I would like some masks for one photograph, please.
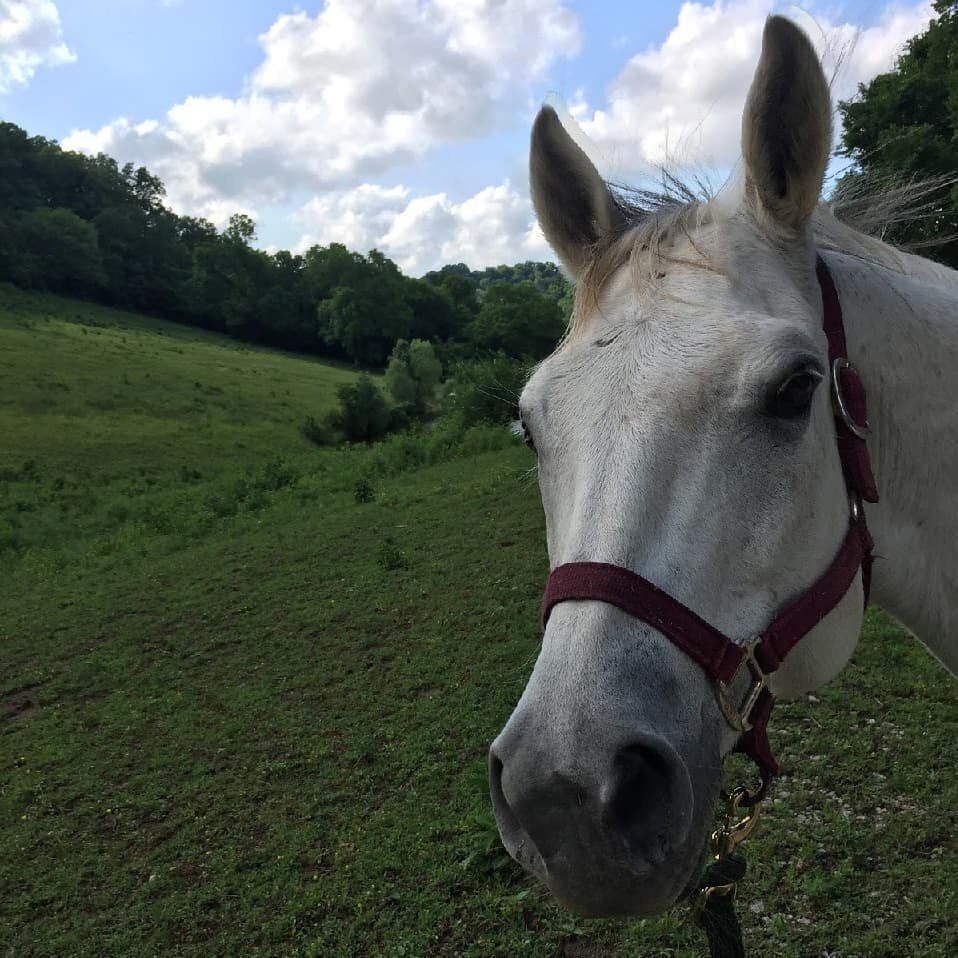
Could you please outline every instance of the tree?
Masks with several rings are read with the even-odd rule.
[[[106,280],[95,226],[68,210],[37,208],[21,215],[18,224],[21,251],[18,263],[14,265],[15,278],[27,285],[80,295],[88,295],[104,284]]]
[[[531,283],[510,284],[498,283],[485,290],[477,317],[471,325],[471,337],[479,347],[491,351],[500,350],[511,357],[541,359],[552,351],[563,334],[565,325],[563,313],[556,301],[539,293]]]
[[[150,210],[131,203],[104,208],[93,220],[98,236],[106,277],[106,296],[112,303],[136,310],[170,315],[181,314],[185,306],[185,282],[190,261],[188,254],[181,244],[176,225],[176,217],[161,207]]]
[[[326,343],[337,347],[354,363],[382,367],[397,340],[407,336],[412,322],[412,312],[404,296],[404,278],[395,264],[375,249],[365,257],[351,253],[345,276],[329,297],[321,302],[318,308],[319,334]]]
[[[254,220],[248,215],[244,213],[235,213],[230,216],[224,236],[236,244],[247,246],[256,238],[256,228]]]
[[[399,340],[390,356],[387,366],[385,376],[386,386],[395,403],[400,406],[411,408],[416,404],[417,394],[417,385],[410,370],[409,359],[409,343],[405,340]]]
[[[420,279],[406,279],[404,286],[404,298],[411,311],[411,323],[409,334],[415,338],[436,341],[443,341],[462,333],[468,321],[469,316],[464,316],[454,305],[446,288],[432,284]]]
[[[517,264],[488,267],[480,273],[472,273],[481,290],[500,282],[505,282],[513,284],[530,283],[541,293],[549,298],[559,301],[568,295],[572,285],[561,272],[556,264],[548,262],[525,261]]]
[[[28,134],[15,124],[0,121],[0,279],[31,288],[47,288],[226,332],[236,337],[345,358],[359,365],[382,367],[400,339],[406,341],[402,373],[411,377],[405,390],[394,370],[397,394],[411,397],[401,405],[421,415],[428,410],[433,382],[445,365],[501,349],[516,355],[543,355],[562,332],[552,306],[559,301],[568,313],[569,285],[554,264],[529,262],[474,271],[462,263],[447,265],[421,279],[405,278],[395,263],[375,249],[364,256],[338,244],[312,248],[301,256],[283,250],[270,255],[255,247],[256,223],[246,213],[235,213],[222,231],[204,219],[177,215],[167,208],[163,182],[145,167],[62,149],[56,141]]]
[[[940,176],[953,178],[956,164],[955,151],[958,144],[958,0],[936,0],[937,17],[926,32],[909,40],[893,71],[875,77],[868,85],[860,85],[857,98],[839,104],[844,126],[842,145],[844,154],[856,160],[858,168],[843,181],[842,188],[852,190],[861,179],[903,183]],[[911,224],[891,224],[885,238],[898,243],[917,243],[958,234],[958,184],[951,183],[949,191],[941,197],[932,216]],[[958,266],[958,243],[952,241],[939,246],[933,255],[952,266]]]
[[[30,209],[41,204],[43,199],[43,191],[36,172],[36,159],[37,145],[35,139],[31,139],[24,130],[11,123],[0,121],[0,209],[11,210]]]
[[[246,214],[233,214],[226,232],[197,247],[194,252],[190,283],[190,299],[192,308],[212,326],[250,339],[262,339],[264,333],[258,310],[261,299],[269,286],[271,261],[268,255],[251,247],[248,242],[255,236],[255,223]]]
[[[433,400],[442,372],[442,367],[430,342],[419,340],[408,342],[399,339],[390,357],[386,372],[386,386],[396,404],[406,408],[413,417],[420,417],[426,414]]]

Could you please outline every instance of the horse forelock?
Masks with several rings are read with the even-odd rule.
[[[687,183],[674,174],[665,173],[661,190],[632,189],[609,183],[619,211],[619,228],[600,237],[593,247],[587,267],[576,284],[575,305],[564,339],[573,339],[589,325],[609,281],[627,266],[636,292],[653,286],[668,263],[716,272],[715,262],[694,234],[709,225],[731,225],[738,207],[727,200],[737,189],[731,182],[715,193],[701,181]],[[900,273],[936,272],[935,264],[909,256],[909,248],[892,246],[885,238],[891,226],[909,226],[936,215],[942,191],[952,188],[958,177],[941,177],[901,185],[873,178],[850,188],[840,185],[828,201],[821,202],[811,220],[812,237],[817,248],[841,252]],[[946,236],[920,245],[924,249],[953,241],[956,237]]]

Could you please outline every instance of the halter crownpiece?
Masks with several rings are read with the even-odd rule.
[[[861,502],[878,502],[878,494],[865,439],[868,434],[866,391],[860,375],[848,359],[840,300],[829,270],[819,254],[815,271],[822,295],[824,330],[828,344],[832,394],[838,449],[850,503],[849,529],[832,563],[814,583],[780,612],[758,637],[741,646],[675,598],[635,572],[620,566],[598,562],[574,562],[557,566],[548,578],[540,612],[544,629],[554,605],[567,600],[592,600],[606,602],[653,626],[702,667],[715,684],[717,701],[729,725],[741,734],[737,749],[754,760],[762,776],[762,787],[748,802],[756,804],[779,769],[768,742],[767,727],[774,700],[767,681],[794,646],[838,605],[861,570],[866,604],[868,599],[873,544]],[[744,668],[750,680],[743,699],[734,701],[731,689]]]

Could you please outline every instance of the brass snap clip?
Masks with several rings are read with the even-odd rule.
[[[758,822],[762,802],[754,800],[758,793],[751,790],[744,786],[738,786],[727,797],[727,806],[724,820],[721,826],[712,833],[710,846],[716,862],[726,857],[753,832]],[[744,803],[745,813],[741,814],[740,808]]]
[[[761,805],[761,789],[753,790],[739,785],[726,798],[726,809],[722,824],[711,834],[710,847],[713,864],[718,863],[729,856],[754,830],[758,822]],[[709,884],[701,887],[693,902],[692,915],[694,920],[699,921],[712,896],[735,897],[737,881]]]

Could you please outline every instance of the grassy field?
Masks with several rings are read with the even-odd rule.
[[[24,293],[0,283],[0,471],[34,458],[62,474],[94,475],[100,480],[129,476],[160,466],[195,469],[207,473],[233,469],[266,448],[279,455],[297,453],[305,447],[297,429],[307,416],[319,416],[335,403],[337,387],[355,378],[355,372],[303,357],[247,345],[222,335],[63,298]]]
[[[23,320],[31,302],[19,297],[16,317],[0,315],[4,417],[28,416],[22,384],[58,380],[78,412],[63,436],[38,407],[38,429],[0,432],[7,472],[0,480],[0,569],[0,954],[15,956],[201,955],[418,956],[701,956],[703,943],[681,914],[632,924],[580,921],[558,910],[509,860],[497,841],[485,787],[485,751],[520,693],[537,651],[537,598],[546,570],[541,514],[528,452],[495,431],[397,440],[370,450],[318,451],[299,440],[295,430],[326,367],[119,315],[99,332],[105,343],[163,332],[137,383],[204,366],[207,383],[222,364],[234,385],[180,407],[178,442],[123,427],[128,414],[86,403],[117,372],[121,349],[86,352],[81,305],[35,299],[35,310],[62,318]],[[952,957],[958,954],[958,784],[958,699],[953,682],[917,644],[874,611],[858,653],[840,680],[806,701],[777,708],[772,735],[786,771],[750,853],[750,870],[741,905],[750,956]],[[194,371],[147,397],[123,391],[129,416],[162,423],[167,393],[182,395]],[[122,441],[92,450],[81,441],[109,422]],[[30,333],[72,344],[31,349]],[[19,349],[14,390],[7,389],[12,342]],[[194,437],[212,417],[229,434]],[[356,501],[360,479],[373,489],[373,502]],[[171,459],[173,446],[194,456]]]
[[[27,294],[0,283],[0,504],[6,500],[7,521],[0,524],[0,557],[6,548],[75,546],[105,532],[114,537],[125,527],[138,523],[138,535],[204,524],[201,517],[178,514],[200,501],[196,488],[182,493],[187,485],[204,490],[203,507],[214,516],[261,500],[263,492],[284,481],[288,460],[308,454],[312,448],[299,431],[308,416],[319,418],[336,402],[336,388],[355,379],[356,372],[299,356],[242,344],[223,335],[54,296]]]

